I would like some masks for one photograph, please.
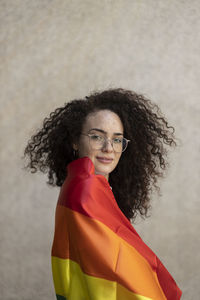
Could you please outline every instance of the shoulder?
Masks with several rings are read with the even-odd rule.
[[[72,209],[76,209],[85,205],[91,205],[95,206],[100,200],[101,205],[109,199],[107,198],[114,197],[112,191],[106,179],[104,179],[102,175],[95,175],[91,174],[91,175],[83,177],[77,176],[65,181],[61,189],[59,197],[59,204],[66,206]]]

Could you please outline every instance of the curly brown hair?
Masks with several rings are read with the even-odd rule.
[[[176,146],[173,127],[168,125],[158,106],[142,95],[129,90],[125,90],[121,88],[116,89],[110,89],[100,92],[94,92],[82,99],[65,103],[63,107],[57,108],[49,117],[44,119],[42,128],[31,137],[24,151],[24,157],[28,155],[29,161],[25,168],[30,169],[33,174],[38,170],[48,174],[48,179],[47,183],[53,186],[61,186],[67,175],[67,171],[66,166],[75,159],[73,153],[73,149],[72,144],[78,140],[84,123],[88,114],[103,109],[107,109],[117,114],[120,118],[124,127],[124,134],[127,139],[131,140],[128,147],[121,157],[117,166],[109,177],[109,182],[119,207],[128,219],[135,218],[138,212],[141,216],[146,216],[150,206],[150,193],[153,187],[159,190],[157,183],[157,177],[163,177],[163,173],[168,165],[167,159],[167,150],[165,145],[170,146]]]

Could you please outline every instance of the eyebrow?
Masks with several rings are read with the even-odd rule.
[[[90,131],[94,130],[102,133],[107,134],[107,132],[101,129],[97,128],[93,128],[88,131]],[[115,133],[112,135],[124,135],[121,133]]]

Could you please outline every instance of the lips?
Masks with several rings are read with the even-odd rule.
[[[98,161],[102,163],[107,164],[111,163],[113,160],[112,158],[100,157],[96,157]]]

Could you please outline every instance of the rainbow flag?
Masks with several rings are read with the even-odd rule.
[[[68,175],[61,188],[56,210],[55,225],[55,232],[52,250],[52,270],[55,289],[57,299],[68,300],[148,300],[162,300],[166,299],[171,300],[178,300],[181,296],[181,291],[176,284],[174,280],[158,258],[152,251],[142,240],[129,221],[124,215],[118,206],[108,182],[102,175],[95,175],[93,162],[89,158],[85,157],[72,162],[67,166]]]

